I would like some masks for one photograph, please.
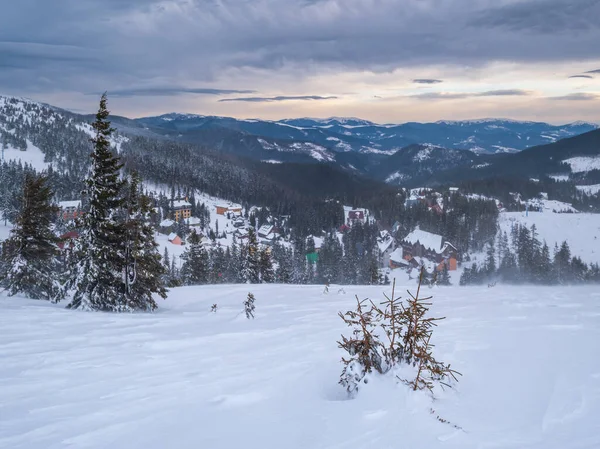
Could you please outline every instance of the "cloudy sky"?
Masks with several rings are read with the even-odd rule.
[[[356,116],[380,122],[426,121],[488,117],[504,117],[560,123],[577,120],[600,121],[600,0],[46,0],[5,1],[0,12],[0,94],[24,96],[80,112],[91,112],[96,106],[99,92],[107,90],[112,113],[134,117],[173,111],[270,119],[307,116]]]

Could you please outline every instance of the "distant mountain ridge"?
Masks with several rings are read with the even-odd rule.
[[[585,185],[600,183],[600,130],[596,125],[580,122],[559,126],[536,122],[523,122],[506,119],[483,119],[464,121],[441,121],[434,123],[409,123],[401,125],[378,125],[361,119],[333,117],[325,119],[302,118],[271,121],[190,114],[171,113],[158,116],[133,119],[111,115],[111,123],[120,133],[114,144],[124,143],[141,160],[149,150],[161,156],[161,148],[175,148],[181,152],[197,152],[203,154],[205,166],[213,164],[267,174],[279,184],[284,184],[290,179],[301,180],[291,175],[298,166],[287,164],[320,165],[325,167],[303,167],[303,173],[317,173],[329,169],[343,172],[344,176],[370,178],[369,182],[385,183],[391,186],[435,185],[504,177],[517,177],[528,182],[530,178],[558,177]],[[93,115],[76,114],[51,106],[24,99],[0,96],[0,144],[24,150],[30,143],[40,148],[45,158],[59,169],[74,173],[81,173],[87,163],[90,132],[88,123],[93,121]],[[521,150],[498,144],[512,139],[522,142],[543,142]],[[480,146],[484,139],[496,151],[492,152]],[[458,146],[457,139],[461,142],[470,145]],[[278,177],[281,172],[288,174],[284,178]],[[492,145],[491,136],[498,140]]]
[[[480,154],[513,153],[530,147],[552,142],[584,133],[599,128],[596,124],[579,121],[563,125],[551,125],[543,122],[521,121],[506,119],[482,119],[455,121],[442,120],[430,123],[409,122],[401,124],[379,124],[357,118],[332,117],[323,119],[308,118],[286,119],[275,121],[173,113],[158,116],[137,118],[133,121],[162,135],[177,131],[180,139],[192,142],[202,138],[202,133],[191,135],[200,130],[221,128],[259,137],[264,141],[276,138],[278,142],[267,142],[268,149],[289,147],[286,141],[301,142],[310,142],[333,152],[352,152],[378,154],[392,154],[400,149],[413,144],[429,144],[461,150],[469,150]]]

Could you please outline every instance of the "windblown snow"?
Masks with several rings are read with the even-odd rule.
[[[427,289],[433,296],[432,315],[447,317],[433,333],[436,356],[464,374],[455,390],[439,391],[435,403],[425,394],[413,392],[391,377],[375,378],[360,391],[358,397],[350,401],[337,383],[342,366],[336,340],[349,331],[336,314],[354,307],[354,295],[379,301],[390,287],[347,287],[342,295],[334,285],[326,296],[322,286],[223,285],[173,289],[157,313],[120,315],[66,311],[63,306],[18,298],[0,298],[0,447],[15,449],[99,448],[156,449],[213,449],[438,448],[526,448],[555,449],[600,447],[600,358],[595,356],[600,335],[600,291],[595,287],[455,287]],[[250,289],[256,297],[256,320],[245,319],[242,303]],[[436,421],[436,414],[463,429]],[[212,303],[218,304],[218,313],[209,313]],[[397,291],[416,287],[403,284]]]

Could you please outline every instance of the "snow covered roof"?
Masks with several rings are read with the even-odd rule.
[[[160,224],[161,227],[169,227],[173,225],[174,223],[174,221],[169,219],[166,219],[160,222]]]
[[[392,244],[393,243],[393,239],[392,237],[388,235],[388,236],[382,239],[379,239],[377,243],[380,253],[384,253]]]
[[[425,231],[421,230],[417,226],[417,228],[405,237],[403,240],[411,244],[419,243],[427,249],[433,250],[438,254],[442,252],[442,248],[443,240],[442,236]]]
[[[171,241],[178,237],[176,233],[172,232],[174,233],[170,233],[168,237],[168,240]]]
[[[216,207],[221,208],[232,210],[235,209],[242,209],[242,206],[238,204],[229,202],[231,203],[220,203],[216,205]]]
[[[70,201],[62,201],[58,203],[59,207],[63,209],[72,208],[77,208],[81,207],[81,201],[79,200],[74,200]]]
[[[189,225],[199,225],[201,221],[198,217],[191,217],[187,219]]]
[[[397,263],[402,263],[406,262],[403,256],[403,249],[402,247],[398,247],[392,252],[390,256],[390,260]]]
[[[262,226],[261,226],[258,231],[259,234],[264,235],[269,235],[272,231],[274,227],[275,226],[267,224]]]
[[[173,207],[177,209],[178,208],[190,208],[192,204],[184,200],[178,200],[173,202]]]

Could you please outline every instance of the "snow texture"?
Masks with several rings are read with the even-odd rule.
[[[255,285],[251,289],[257,299],[256,320],[247,320],[242,311],[249,287],[224,285],[174,289],[156,314],[112,314],[71,311],[45,302],[0,296],[0,447],[13,449],[104,448],[151,449],[216,449],[435,448],[470,449],[481,448],[534,449],[599,448],[598,417],[600,413],[600,358],[595,356],[600,335],[600,291],[595,287],[441,287],[426,290],[434,295],[432,315],[448,317],[434,331],[436,356],[464,374],[455,391],[440,392],[435,402],[422,392],[413,392],[390,377],[374,378],[350,401],[338,382],[342,352],[335,343],[347,329],[336,313],[354,308],[354,295],[380,300],[389,287],[344,287],[346,294],[322,294],[323,286]],[[465,429],[459,430],[435,420],[435,414]],[[210,313],[211,304],[218,304],[218,313]],[[402,284],[397,292],[416,286]],[[338,286],[330,286],[330,292],[339,292]]]

